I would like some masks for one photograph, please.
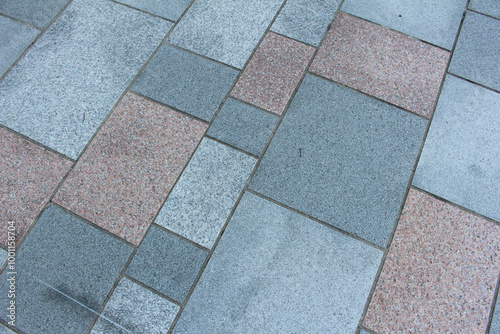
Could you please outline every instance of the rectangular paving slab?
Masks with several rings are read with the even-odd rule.
[[[41,29],[45,28],[48,23],[59,13],[68,2],[68,0],[2,0],[0,3],[0,13],[2,13],[32,25]]]

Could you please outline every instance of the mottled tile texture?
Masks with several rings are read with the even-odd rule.
[[[69,0],[2,0],[0,3],[0,13],[6,14],[10,16],[37,27],[43,29],[63,8]]]
[[[165,18],[174,21],[176,21],[190,3],[192,0],[119,0],[118,2],[126,4],[131,6],[145,11]]]
[[[500,2],[496,0],[471,0],[469,4],[469,9],[475,10],[485,14],[493,16],[500,19]],[[499,331],[500,333],[500,329],[499,327]]]

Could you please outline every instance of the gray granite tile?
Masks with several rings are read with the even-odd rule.
[[[497,147],[500,140],[500,113],[500,95],[489,90],[452,76],[448,76],[445,81],[413,180],[412,184],[431,193],[496,220],[500,222],[500,180],[498,176],[498,166],[500,166],[500,152]]]
[[[14,334],[14,332],[10,330],[10,329],[6,327],[1,324],[0,325],[0,334]]]
[[[101,316],[95,324],[90,333],[91,334],[131,334],[131,332],[127,330],[123,327],[118,324],[111,321],[106,318]]]
[[[169,42],[197,53],[241,69],[249,57],[282,4],[284,0],[196,0],[168,38]]]
[[[429,0],[414,1],[412,0],[345,0],[341,8],[344,11],[393,29],[418,38],[446,49],[451,50],[466,6],[467,0],[443,0],[439,1]]]
[[[381,246],[385,247],[394,224],[422,139],[427,123],[424,119],[351,90],[317,77],[306,75],[280,126],[250,183],[249,188],[278,201]]]
[[[239,204],[203,274],[174,329],[174,333],[353,333],[357,326],[381,259],[382,252],[365,244],[306,218],[250,193],[246,193]]]
[[[141,282],[181,303],[183,302],[197,275],[208,254],[207,252],[171,234],[161,230],[159,227],[152,226],[142,243],[138,251],[127,269],[126,273]]]
[[[0,3],[0,12],[42,29],[59,13],[68,2],[68,0],[2,0]]]
[[[449,72],[494,89],[500,90],[500,20],[485,16],[474,12],[468,11],[466,15],[454,53],[450,63]]]
[[[498,296],[497,295],[496,307],[495,305],[494,313],[490,328],[489,334],[500,334],[500,305]]]
[[[0,249],[0,267],[4,264],[8,257],[8,252],[6,250]]]
[[[256,161],[256,159],[210,139],[204,138],[187,167],[165,203],[155,222],[197,243],[210,249],[213,245],[231,210],[246,182]]]
[[[145,11],[159,16],[173,21],[177,21],[177,20],[187,7],[190,4],[191,0],[118,0],[118,2],[140,9]]]
[[[253,154],[259,156],[274,128],[278,119],[277,117],[246,104],[236,100],[228,98],[207,133],[208,135]]]
[[[98,0],[94,1],[75,0],[49,28],[9,73],[0,84],[0,104],[3,110],[0,114],[0,123],[60,152],[72,158],[77,158],[84,147],[142,65],[168,31],[172,24],[164,20],[109,1]]]
[[[500,18],[500,2],[497,0],[471,0],[469,4],[469,9],[471,9],[485,14],[499,18]]]
[[[168,45],[163,45],[134,83],[132,90],[202,119],[209,121],[213,115],[238,75],[238,71],[223,65]]]
[[[288,0],[273,24],[271,30],[302,42],[317,46],[326,30],[341,0]]]

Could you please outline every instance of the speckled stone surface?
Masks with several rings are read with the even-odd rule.
[[[256,159],[210,139],[204,139],[201,143],[156,219],[156,223],[209,249],[212,247],[232,208],[245,184],[255,163]]]
[[[174,333],[353,333],[357,326],[383,253],[378,250],[252,194],[246,193],[239,204],[186,307],[174,329]]]
[[[327,35],[311,66],[312,72],[354,88],[424,116],[429,117],[435,102],[445,71],[449,56],[449,52],[409,37],[347,14],[339,13]]]
[[[474,12],[468,11],[465,18],[449,68],[449,72],[494,89],[500,90],[500,20],[485,16]]]
[[[445,333],[485,333],[500,268],[500,226],[468,213],[416,190],[411,189],[381,274],[364,321],[364,326],[381,333]]]
[[[498,295],[497,297],[496,306],[495,306],[493,318],[492,320],[489,334],[500,334],[500,305]]]
[[[312,56],[315,49],[312,47],[273,33],[268,33],[255,53],[233,89],[231,95],[252,104],[280,115],[282,114],[308,63]]]
[[[418,153],[427,123],[424,119],[349,89],[311,75],[306,75],[280,126],[249,185],[251,189],[385,248],[394,224]]]
[[[152,226],[136,254],[127,269],[126,273],[132,277],[160,292],[181,303],[183,302],[197,275],[208,254],[207,252],[157,227]]]
[[[8,257],[8,254],[6,250],[2,249],[0,249],[0,267],[4,264]]]
[[[215,62],[168,45],[163,45],[158,51],[145,69],[134,83],[132,90],[202,119],[209,122],[217,109],[238,75],[238,71]]]
[[[469,9],[470,9],[498,18],[500,18],[500,3],[496,0],[471,0],[469,3]],[[500,328],[499,331],[500,333]]]
[[[153,50],[167,33],[172,24],[166,21],[109,1],[99,0],[92,1],[75,0],[52,25],[0,83],[0,104],[2,108],[0,115],[0,123],[72,158],[76,159],[89,140]]]
[[[16,333],[10,330],[10,329],[6,327],[1,324],[0,325],[0,334],[12,334]]]
[[[17,240],[23,236],[25,232],[31,225],[71,166],[72,162],[60,156],[26,140],[0,127],[0,242],[5,248],[8,235],[8,226],[7,222],[11,221],[15,222]]]
[[[341,0],[288,0],[273,24],[271,30],[299,41],[316,46],[318,45]]]
[[[168,38],[168,42],[197,53],[241,69],[257,45],[260,39],[282,4],[283,0],[196,0]]]
[[[415,186],[491,218],[500,221],[500,180],[499,176],[500,154],[498,147],[500,140],[500,94],[494,92],[453,76],[448,76],[445,82],[412,183]]]
[[[0,3],[0,13],[2,13],[20,20],[42,29],[59,13],[68,2],[68,0],[2,0]]]
[[[177,21],[177,20],[187,7],[190,4],[191,0],[118,0],[118,2],[131,6],[162,17],[173,21]]]
[[[278,119],[277,117],[246,104],[236,100],[229,98],[224,104],[216,118],[207,132],[208,135],[259,157],[275,126]]]
[[[205,124],[131,93],[127,93],[80,159],[59,190],[53,200],[57,203],[135,245],[139,244],[147,229],[206,130]]]

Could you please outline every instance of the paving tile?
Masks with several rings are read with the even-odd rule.
[[[181,303],[183,302],[197,275],[208,254],[207,252],[171,234],[161,230],[153,225],[127,269],[127,274],[141,282]]]
[[[280,126],[250,183],[249,188],[287,205],[381,246],[385,247],[391,232],[413,168],[427,123],[424,119],[336,84],[314,76],[306,75]]]
[[[240,99],[277,114],[281,115],[285,108],[294,90],[299,82],[306,67],[313,54],[315,49],[312,47],[273,33],[268,33],[249,63],[233,89],[231,95]]]
[[[432,111],[446,68],[449,56],[449,52],[380,26],[346,14],[339,13],[327,35],[311,66],[311,71],[320,75],[379,98],[429,118]]]
[[[14,332],[10,330],[10,329],[6,327],[1,324],[0,325],[0,334],[14,334]]]
[[[497,90],[500,90],[500,51],[500,20],[485,16],[474,12],[468,11],[465,18],[449,68],[449,72]]]
[[[91,334],[131,334],[131,332],[127,330],[123,327],[118,324],[108,320],[104,317],[101,316],[96,323],[92,329],[90,333]]]
[[[76,159],[137,72],[173,24],[166,21],[109,1],[99,0],[92,1],[74,0],[64,12],[48,29],[0,83],[0,104],[2,108],[0,115],[0,123],[72,158]]]
[[[148,65],[135,82],[132,89],[137,92],[185,112],[209,122],[238,75],[238,71],[215,62],[168,45],[163,45],[158,51]]]
[[[500,4],[498,1],[494,0],[470,0],[468,8],[485,14],[499,18],[500,18]]]
[[[415,186],[472,210],[494,219],[500,222],[500,180],[498,176],[498,166],[500,166],[500,153],[497,146],[500,141],[500,117],[498,112],[500,108],[500,94],[496,93],[453,76],[448,76],[445,82],[412,183]]]
[[[288,0],[271,27],[271,30],[296,40],[316,46],[318,45],[340,2],[340,0]]]
[[[6,261],[7,261],[8,256],[8,252],[6,250],[0,249],[0,268],[5,262]]]
[[[14,222],[18,241],[29,228],[71,166],[72,162],[60,156],[26,140],[0,127],[0,185],[0,243],[6,248],[8,240],[8,222]]]
[[[275,126],[277,121],[277,117],[246,104],[236,100],[228,98],[206,134],[210,136],[258,156],[260,155]]]
[[[210,139],[204,139],[201,143],[156,219],[156,223],[205,247],[211,249],[228,216],[247,180],[256,162],[256,159]]]
[[[118,2],[140,9],[145,11],[162,17],[173,21],[177,21],[180,16],[191,2],[191,0],[126,0],[119,0]]]
[[[419,1],[403,0],[345,0],[341,8],[344,11],[390,28],[418,38],[441,47],[451,50],[466,6],[467,0],[446,0],[442,1],[424,0]]]
[[[497,297],[496,306],[495,306],[493,318],[491,323],[490,330],[489,334],[500,334],[500,305],[498,295]]]
[[[367,245],[252,194],[246,193],[239,204],[203,274],[174,329],[175,333],[353,333],[357,326],[383,253]]]
[[[168,38],[169,42],[207,57],[241,69],[251,54],[282,4],[284,0],[196,0]]]
[[[364,326],[381,333],[485,333],[500,268],[500,227],[492,223],[416,190],[411,189],[382,271],[364,321]]]
[[[59,190],[53,201],[120,237],[136,245],[141,241],[146,231],[200,140],[206,129],[206,124],[198,121],[131,93],[127,93],[80,159]]]
[[[42,29],[61,11],[68,2],[68,0],[3,0],[0,4],[0,12]]]

